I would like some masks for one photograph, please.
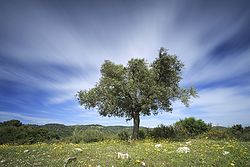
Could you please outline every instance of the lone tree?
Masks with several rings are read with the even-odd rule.
[[[120,117],[125,117],[127,121],[133,119],[133,130],[132,139],[138,139],[138,135],[140,122],[140,116],[157,115],[161,111],[172,112],[172,103],[177,100],[181,100],[184,105],[188,107],[191,96],[196,98],[197,94],[196,91],[193,87],[187,88],[181,88],[179,85],[184,65],[181,61],[177,59],[177,56],[168,54],[166,49],[160,48],[159,55],[152,64],[148,64],[144,59],[131,59],[128,63],[126,67],[122,65],[113,63],[107,59],[101,67],[101,77],[99,81],[95,86],[95,87],[89,90],[82,90],[76,95],[81,105],[85,106],[86,109],[95,108],[98,110],[100,115],[109,117],[113,116]]]

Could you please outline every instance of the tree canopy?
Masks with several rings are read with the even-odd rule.
[[[181,100],[184,105],[188,106],[191,97],[197,97],[196,91],[193,87],[187,88],[181,88],[179,83],[182,78],[181,76],[184,65],[177,57],[178,56],[168,54],[166,49],[160,48],[159,55],[150,65],[145,59],[131,59],[126,66],[120,64],[116,64],[108,60],[103,63],[101,67],[101,77],[98,83],[92,89],[79,91],[77,95],[79,102],[88,109],[92,108],[96,108],[102,116],[108,116],[125,117],[127,121],[133,119],[134,123],[133,136],[134,140],[138,138],[138,134],[140,121],[140,116],[148,116],[152,114],[154,115],[158,114],[160,110],[167,111],[167,112],[172,111],[172,103],[177,100]]]

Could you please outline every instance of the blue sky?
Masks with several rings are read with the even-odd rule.
[[[171,54],[175,54],[186,64],[181,85],[186,86],[194,85],[197,89],[200,97],[192,100],[190,107],[186,108],[179,102],[174,103],[174,109],[172,113],[162,113],[157,116],[143,117],[141,121],[141,126],[153,127],[159,124],[171,124],[186,117],[193,116],[217,125],[230,126],[237,123],[241,123],[245,126],[250,125],[250,34],[249,30],[250,24],[250,3],[246,0],[218,0],[206,1],[194,0],[138,1],[121,1],[117,0],[97,1],[79,1],[33,0],[17,1],[1,0],[0,5],[0,121],[12,119],[18,119],[25,123],[43,124],[48,123],[79,124],[126,125],[132,125],[132,121],[127,123],[124,119],[100,117],[96,110],[86,110],[80,106],[74,96],[77,91],[93,87],[100,77],[99,69],[104,60],[110,60],[117,63],[126,65],[127,61],[132,58],[144,58],[150,63],[157,57],[160,46],[168,48]]]

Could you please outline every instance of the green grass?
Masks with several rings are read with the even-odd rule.
[[[250,166],[250,142],[241,142],[232,140],[222,141],[217,141],[202,139],[192,140],[192,144],[188,146],[192,151],[189,153],[177,153],[176,151],[178,147],[185,146],[185,142],[170,142],[165,140],[163,141],[155,142],[150,140],[136,141],[131,143],[119,141],[106,141],[95,143],[68,144],[66,143],[48,144],[42,143],[31,145],[9,146],[11,145],[0,145],[0,166],[3,167],[30,167],[28,166],[37,167],[39,166],[44,167],[63,167],[65,159],[72,157],[76,157],[76,160],[68,163],[66,167],[95,167],[99,165],[102,167],[110,167],[113,165],[114,167],[125,166],[123,167],[131,166],[136,167],[142,166],[141,163],[144,162],[146,166],[159,167],[199,166],[216,166],[220,167],[236,166],[242,167],[246,166]],[[118,159],[117,152],[129,153],[129,159]],[[155,148],[155,144],[160,143],[162,144],[162,148]],[[83,152],[76,151],[75,148],[81,148]],[[223,151],[227,151],[231,153],[223,155]],[[24,150],[30,150],[25,153]]]

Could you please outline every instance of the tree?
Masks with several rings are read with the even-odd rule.
[[[211,127],[211,124],[206,124],[203,120],[199,119],[198,120],[193,117],[188,117],[190,118],[186,118],[183,120],[177,121],[174,126],[175,126],[176,130],[180,132],[178,133],[184,133],[186,135],[191,136],[195,136],[203,133],[208,131]]]
[[[238,136],[238,137],[242,134],[244,129],[243,128],[241,124],[235,124],[237,125],[233,125],[231,128],[231,131],[234,136]]]
[[[131,59],[128,63],[126,67],[122,65],[113,63],[107,59],[101,67],[101,78],[94,88],[87,90],[82,90],[78,92],[77,97],[81,105],[85,106],[86,109],[95,108],[98,110],[100,115],[109,117],[113,116],[120,117],[124,117],[128,120],[133,120],[133,130],[132,139],[138,139],[138,135],[140,122],[140,116],[148,116],[152,114],[155,115],[159,113],[159,111],[163,111],[172,112],[172,103],[177,100],[179,100],[187,106],[189,105],[190,98],[197,96],[196,90],[192,87],[188,88],[180,88],[179,83],[182,78],[181,76],[184,65],[181,61],[177,59],[177,56],[168,54],[166,49],[161,48],[159,52],[159,56],[153,63],[149,64],[143,59]]]
[[[3,125],[11,126],[13,126],[17,127],[22,126],[22,122],[18,120],[11,120],[7,121],[5,121],[4,120]]]

